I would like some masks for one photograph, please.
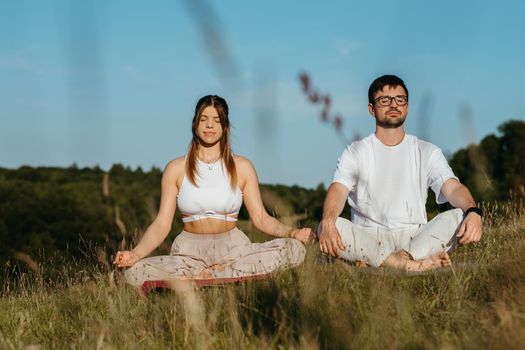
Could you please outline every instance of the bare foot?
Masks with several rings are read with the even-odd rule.
[[[368,263],[366,261],[362,260],[357,260],[355,263],[356,267],[360,268],[364,268],[369,267]]]
[[[428,271],[439,268],[451,266],[451,260],[449,256],[446,252],[440,252],[426,258],[418,260],[409,260],[405,266],[405,270],[411,272],[421,272]]]
[[[448,254],[444,252],[437,253],[429,257],[423,259],[417,260],[413,260],[409,254],[405,251],[401,251],[392,254],[386,259],[381,266],[389,267],[404,270],[408,272],[421,272],[428,271],[439,268],[451,266],[451,260]]]
[[[433,260],[435,263],[440,265],[440,267],[448,267],[452,265],[452,262],[450,257],[448,253],[444,252],[439,252],[441,253],[437,253],[429,257],[429,259]]]
[[[197,280],[200,279],[212,279],[213,277],[213,271],[217,271],[221,272],[224,271],[225,267],[225,265],[223,264],[217,264],[205,269],[198,275],[192,278],[193,279]]]
[[[212,268],[208,268],[204,270],[199,274],[192,279],[211,279],[212,277]]]

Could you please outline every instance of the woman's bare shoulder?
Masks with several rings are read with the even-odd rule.
[[[237,173],[242,183],[243,179],[256,178],[256,171],[254,166],[250,160],[248,158],[241,156],[234,155],[234,158],[237,170]]]
[[[236,166],[240,168],[244,168],[249,167],[253,168],[253,164],[252,163],[248,158],[238,155],[235,155],[233,156]]]
[[[164,174],[166,174],[169,176],[173,176],[177,177],[185,172],[185,168],[186,158],[185,156],[181,156],[179,157],[174,159],[168,162],[164,170]]]

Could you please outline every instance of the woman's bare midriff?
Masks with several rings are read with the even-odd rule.
[[[217,219],[209,218],[211,219],[204,219],[196,221],[190,222],[184,224],[184,231],[196,234],[217,234],[226,232],[231,230],[235,228],[237,222],[234,222]]]

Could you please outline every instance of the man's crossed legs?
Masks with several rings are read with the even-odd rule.
[[[453,209],[440,214],[426,224],[412,229],[391,230],[359,227],[343,217],[336,220],[336,226],[341,236],[342,241],[346,248],[339,257],[347,261],[357,263],[359,267],[369,265],[374,267],[383,266],[412,271],[425,271],[441,267],[450,266],[451,262],[449,255],[458,245],[458,241],[456,237],[456,232],[464,217],[462,209]]]

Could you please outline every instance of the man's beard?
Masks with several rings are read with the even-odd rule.
[[[383,128],[397,128],[403,125],[406,119],[406,115],[403,116],[401,115],[394,118],[390,118],[389,116],[385,116],[385,120],[379,120],[377,117],[376,120],[377,125]]]

